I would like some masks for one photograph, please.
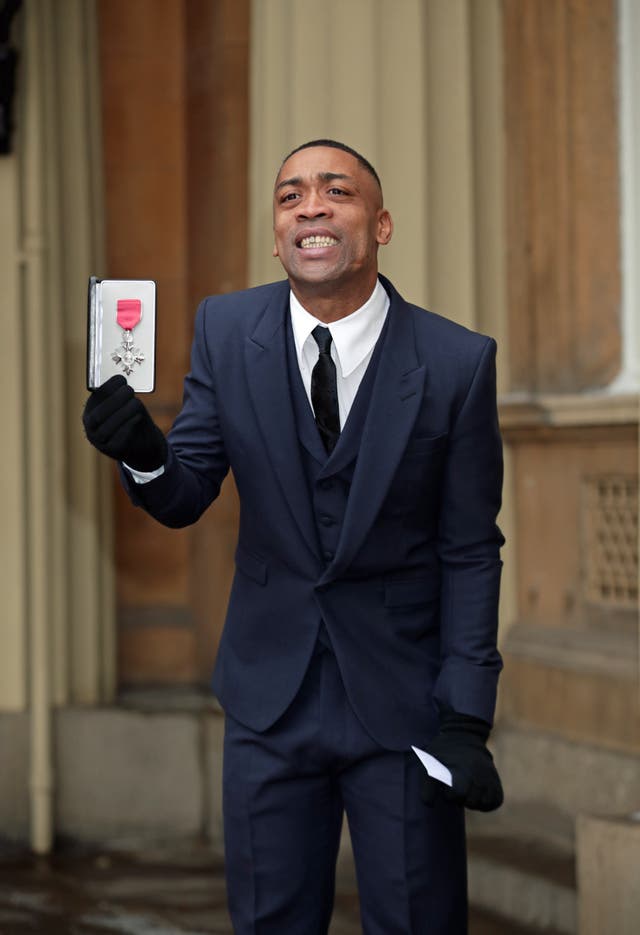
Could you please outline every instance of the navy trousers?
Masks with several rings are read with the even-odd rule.
[[[364,730],[349,704],[333,652],[320,644],[295,701],[275,725],[263,734],[254,732],[227,716],[225,730],[223,803],[229,909],[236,935],[326,935],[333,906],[335,869],[343,812],[347,815],[354,854],[364,935],[465,935],[467,927],[466,866],[464,809],[443,802],[429,808],[420,801],[420,766],[415,754],[387,751],[379,747]]]

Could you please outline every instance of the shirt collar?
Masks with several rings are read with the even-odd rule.
[[[376,279],[376,285],[369,299],[359,308],[344,318],[326,325],[311,314],[303,307],[292,292],[290,292],[290,309],[293,332],[297,355],[301,358],[303,346],[317,325],[321,324],[330,329],[342,376],[347,378],[372,350],[382,330],[389,306],[389,298],[380,281]]]

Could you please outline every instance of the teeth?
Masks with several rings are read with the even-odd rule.
[[[322,235],[314,235],[303,238],[300,244],[302,248],[323,247],[333,246],[339,242],[336,239],[330,236]]]

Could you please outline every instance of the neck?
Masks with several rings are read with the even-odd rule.
[[[368,283],[349,289],[342,287],[336,288],[335,284],[329,283],[312,285],[295,282],[290,278],[290,284],[292,291],[304,309],[319,320],[326,324],[337,321],[348,316],[365,304],[372,294],[376,285],[377,271]]]

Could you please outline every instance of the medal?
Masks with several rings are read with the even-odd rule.
[[[137,299],[118,299],[117,303],[116,322],[123,330],[122,340],[121,344],[111,355],[112,360],[119,366],[126,375],[130,375],[133,371],[134,366],[142,364],[146,357],[139,348],[134,347],[133,329],[138,325],[141,319],[141,301]]]

